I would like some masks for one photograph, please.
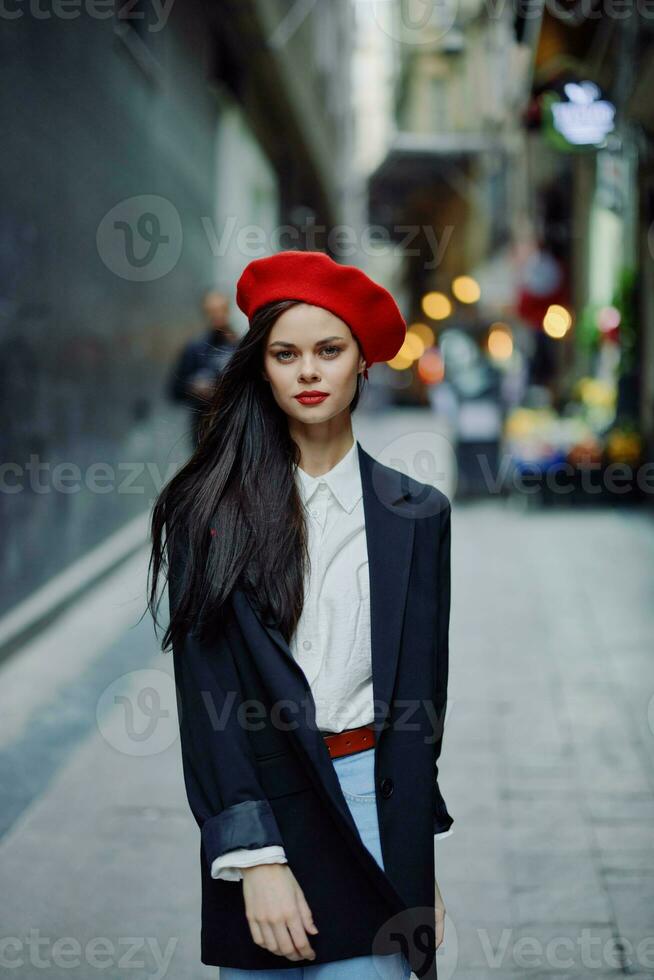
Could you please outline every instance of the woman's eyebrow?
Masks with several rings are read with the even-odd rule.
[[[322,339],[316,342],[315,346],[336,340],[344,340],[345,338],[340,335],[335,335]],[[292,342],[281,340],[276,340],[269,345],[269,347],[277,346],[290,347],[295,347],[296,345]]]

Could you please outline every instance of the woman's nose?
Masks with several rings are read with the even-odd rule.
[[[310,378],[314,379],[319,376],[319,372],[312,362],[302,366],[300,374],[300,378]]]

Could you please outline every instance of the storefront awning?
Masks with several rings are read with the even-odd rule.
[[[369,219],[371,223],[388,227],[394,224],[409,195],[447,180],[451,174],[454,183],[475,159],[484,154],[506,154],[507,149],[503,138],[474,132],[430,133],[424,134],[399,131],[393,137],[383,160],[368,178]]]

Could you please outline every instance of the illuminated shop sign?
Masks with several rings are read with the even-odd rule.
[[[542,102],[545,131],[551,142],[560,149],[575,150],[591,149],[603,144],[606,137],[614,128],[615,106],[607,100],[602,98],[600,88],[590,80],[580,82],[568,82],[563,86],[564,98],[558,92],[551,90],[543,93]]]

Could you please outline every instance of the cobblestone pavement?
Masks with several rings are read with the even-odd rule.
[[[455,822],[453,835],[437,843],[437,874],[448,912],[444,944],[438,954],[439,980],[501,980],[527,977],[592,978],[654,976],[654,669],[653,630],[654,527],[644,511],[522,512],[497,498],[475,503],[453,502],[453,566],[449,706],[440,771],[442,789]],[[170,656],[159,653],[149,618],[143,617],[146,553],[141,554],[0,669],[0,869],[3,883],[0,973],[19,978],[217,978],[217,971],[199,963],[199,838],[184,795],[172,695]],[[396,413],[392,428],[366,418],[356,425],[363,444],[375,454],[395,439],[424,429],[427,416]],[[129,695],[138,688],[152,692],[142,702]],[[141,739],[150,722],[157,722],[155,735]]]

